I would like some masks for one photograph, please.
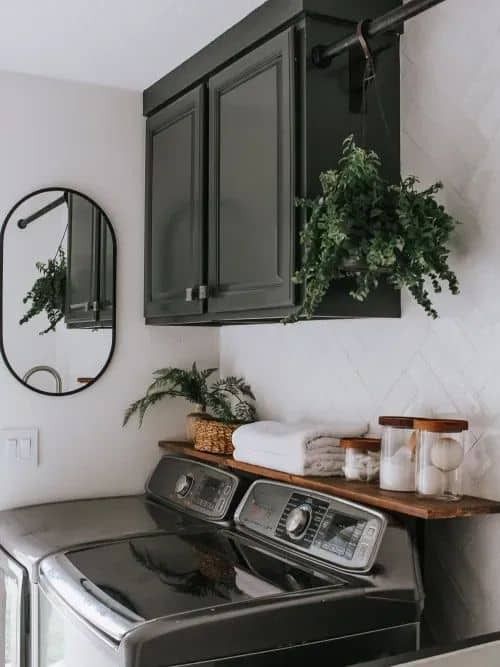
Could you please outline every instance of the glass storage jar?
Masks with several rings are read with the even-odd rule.
[[[432,419],[415,419],[414,425],[419,434],[417,452],[416,490],[418,495],[453,501],[459,500],[462,494],[462,466],[465,452],[464,435],[468,428],[468,422],[464,420]]]
[[[382,434],[380,468],[380,489],[403,492],[414,492],[416,487],[415,475],[416,471],[416,454],[418,438],[418,433],[414,428],[414,417],[404,416],[400,417],[392,416],[383,416],[379,418],[379,423],[382,427]]]
[[[345,457],[344,473],[347,480],[358,481],[374,481],[378,479],[380,464],[380,448],[381,442],[379,438],[360,438],[347,438],[341,439],[340,444],[345,450],[346,459]]]

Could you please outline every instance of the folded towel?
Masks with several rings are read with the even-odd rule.
[[[344,452],[338,443],[341,437],[355,437],[363,435],[368,431],[368,424],[355,424],[351,423],[341,424],[321,425],[308,423],[288,424],[269,421],[262,421],[242,426],[233,433],[234,456],[236,460],[279,470],[292,474],[303,475],[341,475],[345,460]]]
[[[312,454],[308,454],[304,457],[304,461],[306,465],[313,464],[318,461],[325,462],[323,461],[343,463],[345,462],[345,452],[339,448],[339,450],[334,452],[321,452]]]
[[[254,450],[270,451],[278,453],[298,451],[302,453],[305,449],[310,449],[330,444],[337,445],[340,438],[347,437],[356,437],[366,434],[368,430],[368,423],[351,423],[326,425],[307,423],[288,424],[272,421],[261,421],[241,426],[233,433],[233,444],[235,448],[248,447]]]
[[[343,471],[345,463],[345,457],[339,458],[322,457],[310,460],[304,460],[303,463],[298,463],[296,459],[269,452],[246,450],[243,452],[234,450],[233,456],[236,460],[292,474],[304,476],[306,475],[323,476],[343,476]]]

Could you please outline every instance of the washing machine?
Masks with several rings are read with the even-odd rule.
[[[409,530],[386,514],[342,499],[267,480],[255,480],[234,512],[234,523],[192,523],[182,529],[139,534],[63,549],[44,558],[38,566],[40,647],[38,667],[216,667],[263,667],[303,665],[307,660],[338,667],[418,649],[423,597],[417,557]],[[229,481],[224,471],[214,470],[199,480],[191,462],[174,467],[169,460],[150,491],[156,499],[176,504],[178,513],[194,518],[198,512],[220,512],[229,507],[236,480]]]
[[[64,653],[69,640],[61,634],[57,660],[40,654],[46,642],[44,637],[46,617],[39,615],[44,603],[40,596],[40,564],[45,557],[68,548],[97,546],[108,541],[144,536],[151,537],[192,530],[197,527],[230,526],[235,508],[248,484],[236,475],[199,462],[177,456],[164,456],[157,465],[146,486],[145,495],[70,501],[14,509],[0,512],[0,667],[38,667],[43,659],[46,664],[72,664],[64,661]],[[215,503],[212,488],[220,489],[220,496]]]

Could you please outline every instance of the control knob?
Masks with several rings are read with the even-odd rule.
[[[311,506],[307,504],[303,504],[291,511],[287,518],[285,526],[286,532],[289,537],[293,539],[300,539],[307,529],[312,517],[312,510]]]
[[[182,497],[186,496],[190,490],[193,484],[194,480],[192,476],[187,474],[182,474],[177,480],[175,486],[175,492],[177,496]]]

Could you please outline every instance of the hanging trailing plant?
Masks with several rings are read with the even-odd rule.
[[[349,294],[355,299],[363,302],[377,286],[382,276],[396,289],[407,287],[414,298],[432,318],[437,318],[438,314],[432,303],[428,287],[428,280],[435,293],[442,292],[442,283],[447,283],[451,294],[459,293],[458,280],[448,264],[449,253],[448,242],[458,222],[436,201],[435,196],[443,186],[439,182],[422,191],[417,190],[417,177],[410,176],[396,185],[389,184],[381,176],[381,160],[375,152],[358,147],[351,136],[344,141],[342,156],[336,169],[321,174],[322,195],[313,200],[303,199],[297,201],[297,206],[307,209],[308,217],[300,238],[303,251],[303,266],[294,276],[294,282],[304,285],[304,299],[301,306],[285,323],[312,317],[332,282],[347,277],[354,278],[354,287]]]
[[[36,269],[41,275],[35,282],[33,286],[23,299],[23,304],[31,303],[30,308],[20,321],[20,326],[26,323],[36,316],[45,312],[49,322],[49,326],[38,333],[42,335],[55,330],[58,323],[64,318],[66,297],[67,265],[65,251],[60,247],[53,259],[49,259],[47,263],[37,262]]]

